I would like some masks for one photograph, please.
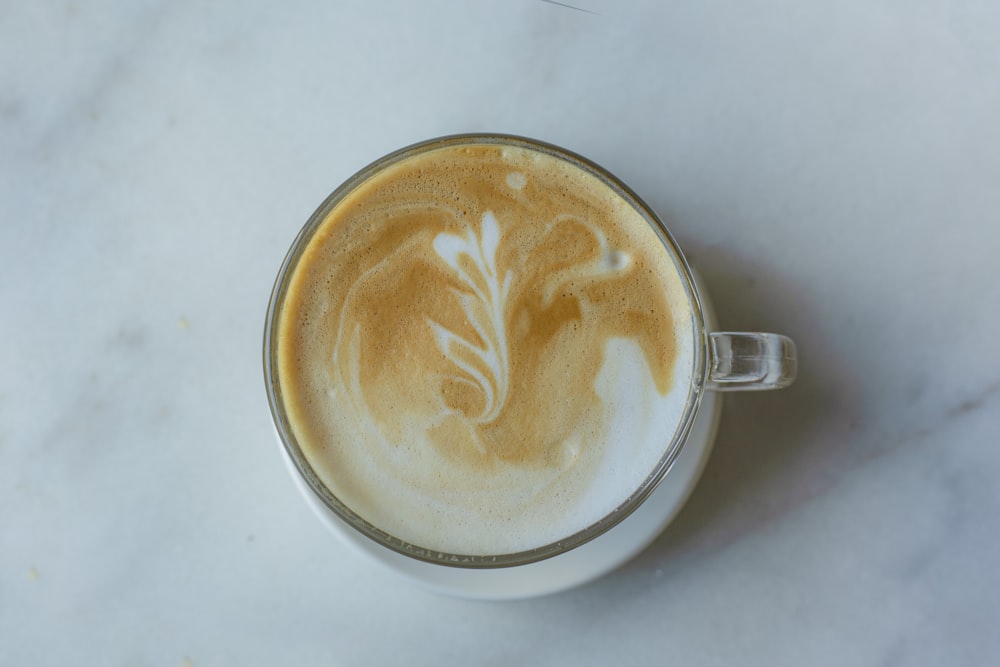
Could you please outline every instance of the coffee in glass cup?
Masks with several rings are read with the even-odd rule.
[[[297,482],[326,521],[377,559],[440,589],[480,597],[506,597],[494,589],[534,594],[580,582],[615,566],[651,540],[684,500],[682,496],[661,509],[617,555],[589,558],[587,546],[632,516],[657,488],[675,483],[685,497],[707,457],[718,411],[711,390],[784,386],[795,376],[794,346],[787,339],[769,334],[716,334],[695,278],[666,229],[637,196],[601,168],[567,151],[533,140],[499,135],[465,135],[434,140],[404,149],[371,164],[333,193],[308,222],[285,260],[272,295],[265,335],[265,374],[275,424]],[[537,575],[556,560],[577,574],[543,583]],[[690,445],[694,464],[683,480],[668,471]],[[692,430],[702,432],[700,444],[690,444]]]

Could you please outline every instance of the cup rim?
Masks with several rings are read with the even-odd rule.
[[[653,210],[632,190],[603,167],[571,151],[549,143],[517,135],[494,133],[464,133],[442,136],[415,143],[378,158],[348,178],[326,198],[308,219],[295,238],[280,267],[272,289],[266,314],[263,342],[263,368],[266,392],[273,422],[279,438],[293,466],[314,495],[342,521],[368,538],[398,553],[425,562],[458,568],[491,569],[524,565],[554,557],[599,537],[630,516],[663,481],[684,445],[699,410],[708,375],[706,315],[691,268],[670,232]],[[676,263],[691,308],[693,359],[692,376],[682,418],[662,456],[638,488],[611,512],[585,528],[562,539],[532,549],[495,555],[453,554],[416,545],[398,538],[365,520],[338,498],[320,479],[299,446],[289,423],[282,398],[277,359],[277,330],[289,280],[314,233],[338,203],[359,186],[386,167],[422,153],[456,145],[491,145],[516,147],[543,153],[569,163],[596,177],[641,214],[657,235]]]

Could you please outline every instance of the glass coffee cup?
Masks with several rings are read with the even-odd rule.
[[[496,599],[541,595],[581,584],[617,567],[647,546],[676,514],[693,488],[710,453],[721,406],[718,392],[781,388],[794,381],[797,361],[793,341],[778,334],[719,332],[706,294],[663,223],[632,191],[601,167],[564,149],[530,139],[503,135],[459,135],[422,142],[378,159],[335,190],[304,225],[279,271],[268,309],[264,341],[265,382],[276,431],[294,481],[323,522],[370,558],[434,590],[469,597]]]

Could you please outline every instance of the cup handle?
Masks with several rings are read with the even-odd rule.
[[[708,334],[709,342],[709,371],[706,388],[715,391],[745,391],[779,389],[791,385],[797,375],[797,354],[794,342],[788,337],[771,333],[745,332],[713,332]]]

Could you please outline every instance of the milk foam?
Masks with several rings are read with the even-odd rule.
[[[405,541],[442,552],[483,555],[509,553],[543,546],[586,528],[619,506],[656,467],[681,420],[692,375],[693,351],[689,306],[676,265],[644,218],[596,178],[551,156],[519,148],[462,147],[437,150],[390,167],[346,197],[316,231],[292,276],[279,328],[279,377],[294,432],[307,459],[330,490],[369,523]]]

